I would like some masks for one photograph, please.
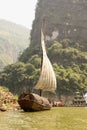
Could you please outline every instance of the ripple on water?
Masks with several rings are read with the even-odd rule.
[[[87,130],[87,109],[81,108],[73,108],[69,107],[71,108],[61,107],[63,108],[59,107],[61,108],[53,108],[53,109],[49,111],[35,112],[30,112],[30,113],[28,112],[26,113],[22,111],[10,112],[5,112],[0,113],[0,130],[49,130],[47,129],[54,130]]]

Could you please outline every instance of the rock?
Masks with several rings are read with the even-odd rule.
[[[17,101],[17,99],[15,99],[15,97],[12,93],[8,91],[4,91],[3,87],[1,88],[0,86],[0,111],[14,110],[19,110],[20,109],[19,105]]]

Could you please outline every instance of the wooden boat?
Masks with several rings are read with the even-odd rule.
[[[56,80],[55,73],[54,73],[52,65],[46,53],[45,44],[44,36],[43,31],[41,28],[41,43],[43,55],[42,58],[42,63],[41,74],[37,83],[34,88],[35,89],[41,90],[42,91],[46,91],[55,92],[56,88]],[[34,93],[23,93],[19,96],[18,101],[18,102],[21,108],[25,111],[37,111],[46,110],[50,110],[52,105],[51,104],[47,98],[43,97],[40,94],[40,96]]]
[[[47,110],[51,109],[51,105],[47,98],[42,97],[34,93],[22,93],[19,97],[18,101],[20,105],[20,106],[23,110],[27,112],[28,111],[38,111]]]

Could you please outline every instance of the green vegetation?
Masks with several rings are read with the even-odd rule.
[[[38,2],[36,10],[35,18],[31,32],[31,43],[29,47],[19,56],[19,62],[16,63],[5,67],[3,71],[0,74],[0,84],[3,85],[7,86],[12,92],[17,93],[18,93],[25,88],[32,90],[32,88],[36,83],[38,79],[40,74],[41,64],[41,57],[42,53],[40,39],[40,32],[41,26],[42,16],[45,16],[46,20],[46,27],[44,31],[45,35],[46,47],[48,56],[53,65],[57,80],[57,93],[58,95],[65,94],[72,94],[77,90],[78,90],[82,93],[86,91],[87,91],[87,38],[86,34],[87,30],[86,28],[87,20],[85,9],[86,1],[81,2],[80,0],[77,2],[78,1],[73,2],[72,0],[68,1],[62,0],[63,1],[58,0],[54,0],[54,1],[50,0],[46,0],[42,1],[43,0],[38,0]],[[53,37],[55,33],[57,33],[56,37]],[[79,9],[81,10],[79,16]]]
[[[21,62],[18,62],[12,65],[7,66],[3,69],[5,70],[0,74],[0,84],[3,85],[7,86],[10,90],[16,94],[17,93],[21,91],[22,91],[22,90],[27,88],[28,89],[32,89],[32,87],[35,83],[38,76],[39,70],[40,69],[36,69],[35,66],[30,63],[25,64]]]
[[[70,93],[73,94],[77,89],[83,93],[83,92],[87,90],[87,60],[86,58],[87,52],[82,52],[76,48],[72,47],[63,48],[63,44],[56,41],[49,45],[48,50],[47,50],[49,58],[50,58],[52,63],[53,63],[54,70],[56,74],[57,82],[58,84],[57,93],[61,95],[62,94],[66,94]],[[4,70],[0,75],[0,84],[3,85],[7,86],[10,90],[16,93],[21,91],[24,88],[32,90],[32,88],[36,83],[38,79],[40,74],[41,60],[40,56],[38,55],[32,55],[30,59],[25,63],[21,62],[18,62],[12,65],[10,65],[4,68]]]
[[[7,87],[1,86],[0,86],[0,91],[9,92],[9,89]]]

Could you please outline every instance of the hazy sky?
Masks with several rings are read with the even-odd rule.
[[[36,4],[37,0],[0,0],[0,19],[4,19],[15,23],[23,25],[29,28],[30,30],[31,28],[32,22],[34,18]]]

